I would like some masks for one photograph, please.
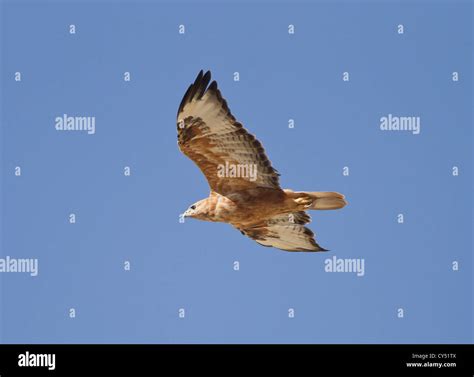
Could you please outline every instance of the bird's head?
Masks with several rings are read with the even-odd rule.
[[[208,206],[207,199],[203,199],[193,204],[184,212],[183,217],[189,217],[203,220],[207,219],[208,211]]]

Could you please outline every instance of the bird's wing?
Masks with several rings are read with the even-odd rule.
[[[258,187],[279,188],[279,174],[272,166],[260,142],[239,123],[231,113],[217,86],[216,80],[208,86],[211,77],[210,70],[205,74],[201,71],[194,82],[188,89],[183,98],[179,107],[177,116],[178,144],[181,151],[196,163],[206,177],[212,190],[224,195],[233,192]]]
[[[273,247],[288,251],[304,251],[309,252],[328,251],[319,246],[314,239],[314,233],[308,228],[303,225],[310,222],[310,216],[304,211],[291,213],[275,216],[257,224],[247,227],[236,226],[243,234],[253,239],[258,243],[264,246]]]

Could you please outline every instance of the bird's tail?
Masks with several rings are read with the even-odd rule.
[[[289,198],[290,197],[299,208],[305,210],[330,210],[343,208],[347,203],[345,199],[344,195],[336,192],[294,192],[290,190],[284,190]]]

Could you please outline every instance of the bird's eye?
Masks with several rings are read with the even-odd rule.
[[[193,204],[190,208],[193,210],[197,209],[196,208],[195,204],[194,206]]]

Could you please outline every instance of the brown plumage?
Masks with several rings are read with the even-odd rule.
[[[209,85],[211,73],[201,71],[186,92],[179,107],[177,116],[178,144],[181,151],[196,163],[207,179],[211,191],[209,197],[198,202],[189,207],[184,216],[202,220],[229,223],[246,235],[264,246],[270,246],[289,251],[326,251],[315,242],[313,232],[304,225],[310,221],[310,216],[304,211],[311,209],[315,210],[336,209],[344,207],[346,203],[343,195],[335,192],[296,192],[281,188],[279,184],[279,174],[272,166],[260,142],[243,127],[231,113],[217,86],[216,80]]]

